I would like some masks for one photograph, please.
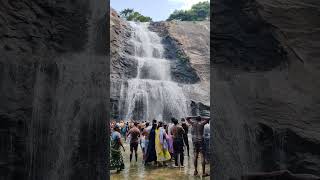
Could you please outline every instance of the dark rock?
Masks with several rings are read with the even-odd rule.
[[[191,106],[191,112],[192,116],[198,116],[196,115],[205,116],[209,116],[210,118],[210,107],[203,104],[204,103],[199,102],[195,103],[197,102],[191,101],[190,108]]]
[[[211,40],[212,53],[211,77],[214,94],[210,97],[213,105],[214,120],[212,124],[212,142],[214,149],[212,160],[214,168],[213,179],[220,179],[238,178],[249,172],[267,172],[287,169],[293,173],[312,174],[320,176],[320,152],[314,149],[320,149],[320,143],[319,102],[320,82],[318,78],[320,74],[318,60],[319,56],[320,40],[319,31],[320,25],[318,19],[320,12],[320,3],[314,0],[292,1],[244,0],[237,1],[224,0],[212,1],[213,8],[213,22]]]
[[[131,28],[129,24],[123,19],[122,19],[114,9],[111,9],[110,15],[111,21],[110,33],[111,39],[110,38],[111,55],[111,62],[110,67],[111,65],[110,73],[111,87],[111,91],[110,98],[112,99],[111,103],[112,111],[109,113],[112,115],[111,118],[118,119],[119,117],[119,108],[118,110],[120,99],[120,94],[122,83],[131,78],[135,78],[137,75],[137,61],[132,57],[134,54],[134,45],[130,42],[131,34]]]
[[[160,37],[164,38],[163,39],[162,42],[164,45],[165,50],[164,55],[165,58],[170,60],[172,61],[171,66],[171,72],[172,80],[179,83],[184,83],[191,84],[199,82],[200,80],[194,69],[190,66],[188,58],[181,46],[180,46],[178,41],[176,40],[169,34],[167,24],[164,22],[152,22],[149,27],[150,30],[158,33]]]
[[[52,1],[34,0],[8,1],[0,1],[0,71],[0,118],[1,124],[0,128],[1,140],[1,179],[24,179],[28,180],[59,179],[107,179],[106,163],[107,151],[105,120],[107,116],[109,90],[107,86],[108,76],[106,69],[109,69],[106,50],[108,40],[105,34],[108,20],[106,8],[107,4],[88,1]]]

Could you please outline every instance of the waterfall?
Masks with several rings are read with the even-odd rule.
[[[185,96],[181,85],[172,81],[171,79],[170,64],[170,60],[163,58],[164,51],[164,47],[159,36],[154,32],[153,32],[148,29],[149,23],[130,22],[130,24],[133,29],[133,34],[131,40],[134,47],[134,53],[133,57],[137,62],[137,77],[128,80],[127,83],[123,83],[121,89],[122,91],[126,88],[126,93],[122,92],[120,96],[120,102],[123,102],[124,106],[121,106],[121,110],[122,118],[126,120],[132,119],[135,120],[150,120],[154,119],[168,121],[172,116],[178,119],[189,114],[189,102]]]

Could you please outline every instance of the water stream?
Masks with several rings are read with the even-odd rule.
[[[133,58],[137,61],[137,77],[128,80],[127,83],[123,83],[121,88],[120,101],[123,107],[120,107],[122,118],[126,120],[132,119],[135,120],[150,120],[154,119],[167,121],[172,117],[180,118],[189,114],[190,109],[189,105],[190,103],[185,96],[181,85],[172,81],[171,79],[170,66],[170,60],[164,59],[164,47],[159,36],[154,32],[153,32],[148,29],[149,23],[130,22],[130,24],[133,29],[133,34],[131,40],[134,47],[134,54]]]

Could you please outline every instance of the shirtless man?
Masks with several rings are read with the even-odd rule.
[[[178,164],[178,158],[180,158],[180,167],[184,168],[184,152],[183,145],[184,147],[183,140],[183,139],[185,132],[182,126],[178,124],[178,120],[174,118],[171,119],[174,124],[171,131],[172,131],[174,155],[175,163],[174,167],[179,167]]]
[[[128,137],[131,133],[130,148],[130,162],[131,162],[133,154],[133,151],[135,151],[135,158],[137,162],[137,155],[138,157],[137,152],[139,142],[140,132],[140,131],[137,126],[138,126],[138,123],[136,122],[135,121],[133,126],[129,131],[127,135]]]
[[[198,157],[200,152],[202,155],[202,165],[203,175],[201,176],[209,176],[209,174],[207,173],[205,173],[205,154],[203,151],[203,147],[204,139],[203,141],[204,126],[209,122],[210,118],[211,117],[192,116],[186,118],[187,122],[192,125],[193,130],[192,133],[192,138],[194,149],[195,156],[194,163],[195,169],[194,174],[195,176],[198,175],[197,167],[198,161]],[[196,119],[195,121],[190,119],[194,119],[192,118]]]

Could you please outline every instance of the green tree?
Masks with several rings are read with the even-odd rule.
[[[209,2],[205,1],[206,2],[200,2],[192,6],[190,10],[176,10],[171,14],[167,20],[168,21],[174,20],[187,21],[202,21],[209,17],[210,13],[210,6]]]
[[[121,17],[122,17],[129,21],[147,22],[148,22],[152,21],[152,17],[151,19],[150,17],[141,15],[140,13],[135,11],[132,9],[125,9],[120,12]]]
[[[191,11],[194,16],[199,20],[203,20],[209,16],[210,14],[210,6],[209,2],[199,2],[199,3],[192,6]]]
[[[122,10],[120,13],[121,17],[126,18],[135,11],[132,9],[127,8],[127,9]]]

